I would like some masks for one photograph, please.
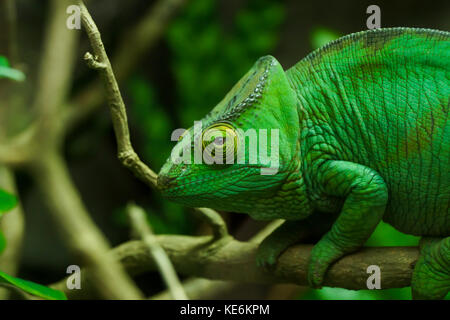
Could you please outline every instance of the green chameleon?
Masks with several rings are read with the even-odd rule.
[[[310,239],[320,239],[313,248],[308,266],[308,282],[313,287],[320,287],[329,266],[339,258],[362,247],[380,221],[385,221],[404,233],[421,236],[420,257],[415,267],[411,285],[414,299],[439,299],[447,295],[450,285],[450,32],[410,28],[388,28],[365,31],[345,36],[311,53],[287,71],[271,56],[262,57],[213,110],[202,119],[200,134],[191,128],[183,134],[158,176],[158,186],[164,197],[187,206],[204,207],[248,214],[256,220],[285,219],[284,223],[260,244],[257,254],[257,264],[270,269],[275,263],[280,253],[292,244]],[[279,137],[279,145],[259,146],[257,161],[250,161],[256,151],[245,145],[250,145],[249,129],[267,129],[267,139]],[[184,154],[197,148],[222,161],[211,163],[195,161],[196,153]],[[272,174],[260,170],[274,167],[264,156],[258,156],[263,151],[277,153],[277,165]],[[213,129],[216,135],[203,136]]]

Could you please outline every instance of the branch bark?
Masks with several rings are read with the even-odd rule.
[[[167,255],[157,241],[147,221],[145,213],[142,208],[135,205],[129,205],[127,210],[133,229],[139,236],[146,245],[149,251],[156,263],[159,271],[173,299],[180,300],[187,300],[188,298],[172,265]]]
[[[312,245],[297,245],[289,248],[281,255],[273,271],[268,272],[258,268],[255,262],[255,256],[258,245],[256,242],[242,242],[229,238],[214,242],[212,237],[201,237],[166,235],[161,235],[156,238],[170,258],[177,272],[181,274],[215,280],[223,280],[253,283],[289,283],[301,285],[307,285],[307,268]],[[367,289],[367,280],[370,275],[367,271],[367,266],[376,265],[381,268],[381,289],[409,287],[414,265],[419,256],[418,247],[366,247],[356,253],[344,257],[332,265],[325,278],[324,286],[336,287],[356,290]],[[140,241],[130,241],[115,248],[111,253],[115,258],[121,262],[129,273],[134,276],[157,269],[155,262],[149,253],[145,244]],[[65,279],[51,286],[63,290],[71,298],[81,298],[92,297],[91,286],[89,279],[90,270],[82,270],[82,290],[68,290],[64,288]]]
[[[208,279],[191,277],[185,280],[183,284],[184,289],[190,299],[197,300],[211,299],[222,294],[239,288],[242,284],[234,281],[210,280]],[[261,230],[248,241],[252,242],[259,243],[285,221],[283,220],[274,220]],[[165,300],[170,299],[170,292],[166,290],[165,290],[149,298],[153,300]]]
[[[17,22],[16,5],[15,0],[5,0],[3,4],[3,8],[6,13],[6,18],[8,37],[8,47],[9,59],[12,66],[14,66],[19,62],[19,58],[18,53],[19,55],[17,40]]]
[[[78,39],[78,31],[70,30],[66,27],[66,21],[67,17],[66,10],[68,6],[75,4],[75,0],[52,0],[50,3],[50,19],[46,29],[46,33],[37,83],[38,85],[34,102],[34,107],[41,119],[47,125],[55,126],[54,119],[57,115],[57,109],[60,109],[67,97],[71,82],[76,59]],[[50,128],[46,127],[44,131],[48,132]]]

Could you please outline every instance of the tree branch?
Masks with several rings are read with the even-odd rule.
[[[143,209],[134,205],[129,205],[127,210],[133,229],[139,236],[147,247],[154,260],[163,279],[170,292],[173,299],[180,300],[187,300],[188,298],[169,259],[164,251],[157,241],[148,223]]]
[[[7,23],[8,29],[7,27],[8,37],[8,47],[9,59],[12,66],[15,66],[19,62],[19,58],[18,53],[19,55],[17,40],[17,22],[16,5],[15,0],[5,0],[3,4],[3,9],[5,10]]]
[[[52,0],[50,3],[50,10],[51,14],[49,22],[47,26],[43,52],[40,65],[39,74],[37,82],[38,86],[34,103],[34,107],[39,114],[41,118],[51,118],[45,123],[50,125],[57,113],[56,110],[61,107],[66,99],[70,86],[77,53],[78,32],[66,28],[66,21],[67,17],[66,10],[69,5],[75,4],[75,0]],[[50,131],[46,126],[45,130]]]
[[[90,217],[73,182],[63,159],[58,153],[46,153],[40,161],[36,161],[32,168],[32,173],[53,218],[56,222],[66,244],[81,262],[89,266],[92,273],[91,277],[95,287],[102,297],[109,299],[139,299],[143,297],[119,263],[108,254],[110,247],[105,237],[98,229]]]
[[[122,39],[118,46],[117,52],[112,61],[118,82],[123,81],[133,70],[142,57],[160,38],[167,27],[171,19],[188,0],[159,0],[147,11],[137,24],[130,28],[128,32],[122,36]],[[71,128],[91,114],[101,106],[104,99],[102,92],[102,82],[98,79],[87,85],[85,89],[75,96],[69,104],[70,107],[64,110],[65,114],[64,118],[66,131],[69,131]]]
[[[196,278],[192,277],[185,280],[183,284],[184,289],[190,299],[197,300],[210,299],[223,293],[235,289],[241,285],[240,283],[232,281],[211,280],[202,278]],[[252,242],[259,243],[285,221],[283,220],[274,220],[262,229],[248,241]],[[165,300],[170,298],[170,292],[165,290],[151,297],[152,300]]]
[[[20,147],[13,143],[7,143],[5,144],[0,144],[0,164],[5,165],[11,167],[16,167],[21,166],[27,163],[29,159],[28,152],[24,149]]]
[[[201,300],[212,299],[217,296],[224,293],[232,290],[241,285],[240,283],[228,281],[216,280],[211,280],[200,278],[189,278],[183,282],[183,287],[186,293],[190,299],[195,300]],[[151,300],[167,300],[171,299],[170,291],[166,290],[150,297]]]
[[[3,216],[0,220],[0,229],[3,233],[7,241],[7,245],[4,252],[1,253],[0,258],[0,270],[1,270],[11,275],[15,276],[18,270],[25,227],[24,216],[20,203],[18,206]],[[0,188],[5,190],[17,196],[17,192],[13,173],[5,167],[0,166]],[[0,301],[8,295],[9,291],[0,288]]]
[[[130,137],[126,112],[124,103],[116,80],[108,57],[104,48],[99,31],[83,2],[79,0],[79,5],[81,9],[82,19],[83,25],[89,38],[94,54],[86,53],[85,58],[87,62],[88,66],[94,67],[101,75],[104,82],[109,106],[118,148],[118,157],[122,164],[129,169],[141,180],[151,187],[155,187],[157,175],[141,161],[131,145]]]
[[[267,272],[257,267],[255,259],[258,242],[241,242],[228,238],[214,242],[212,237],[201,237],[166,235],[161,235],[156,238],[170,258],[177,272],[181,274],[216,280],[224,280],[251,283],[289,283],[301,285],[307,285],[307,267],[312,245],[297,245],[289,248],[281,255],[273,271]],[[367,289],[366,281],[370,275],[366,272],[369,265],[378,265],[381,270],[381,289],[409,287],[414,265],[419,256],[418,247],[366,247],[355,253],[344,257],[332,265],[325,278],[324,286],[336,287],[356,290]],[[129,273],[134,276],[158,269],[144,242],[138,241],[131,241],[114,248],[111,254],[120,261]],[[82,270],[82,290],[72,291],[64,289],[65,279],[51,286],[63,290],[71,298],[84,298],[92,296],[89,279],[89,270]]]

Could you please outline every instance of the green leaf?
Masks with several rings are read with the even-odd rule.
[[[9,67],[9,63],[6,57],[2,56],[0,56],[0,67]]]
[[[0,231],[0,256],[1,254],[4,250],[6,246],[6,239],[1,230]]]
[[[67,300],[67,298],[63,292],[58,290],[55,290],[45,286],[29,281],[11,276],[1,271],[0,272],[0,283],[4,283],[12,285],[28,293],[45,299],[52,300]]]
[[[17,204],[17,198],[14,196],[1,189],[0,190],[0,216],[1,218],[2,214],[14,208]]]
[[[3,78],[8,78],[17,81],[24,81],[25,79],[25,74],[22,72],[18,70],[11,68],[10,67],[9,63],[6,57],[2,56],[0,56],[0,79]]]
[[[17,205],[17,201],[16,197],[0,189],[0,219],[3,214],[4,213],[12,209]],[[6,246],[6,239],[0,229],[0,254],[3,252]],[[0,63],[2,63],[1,59]]]

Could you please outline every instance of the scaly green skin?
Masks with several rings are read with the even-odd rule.
[[[423,29],[393,28],[366,31],[343,37],[312,53],[286,72],[273,57],[262,57],[202,122],[204,130],[212,124],[227,123],[236,129],[279,129],[279,169],[276,175],[261,175],[259,169],[270,166],[259,162],[255,164],[174,164],[170,158],[160,172],[158,185],[165,197],[189,206],[199,206],[244,213],[261,220],[281,218],[287,221],[262,243],[258,252],[257,263],[266,267],[274,265],[279,254],[288,246],[309,237],[321,237],[311,253],[308,276],[311,286],[320,287],[329,264],[362,246],[382,219],[402,232],[423,236],[421,255],[414,272],[412,286],[414,298],[443,298],[450,288],[450,64],[450,33]],[[178,146],[192,147],[191,142],[182,139]]]

